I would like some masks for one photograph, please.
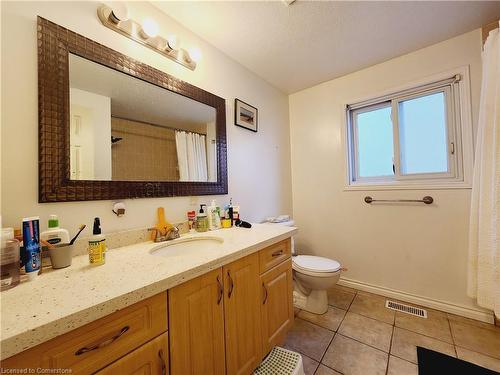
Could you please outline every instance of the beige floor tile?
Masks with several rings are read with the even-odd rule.
[[[411,362],[417,363],[417,352],[416,347],[418,346],[422,347],[456,357],[453,345],[422,335],[396,327],[395,326],[392,341],[391,354]]]
[[[338,332],[345,336],[347,336],[384,351],[389,352],[393,326],[385,323],[350,312],[348,312],[342,323]]]
[[[341,287],[337,286],[328,291],[328,303],[331,305],[341,309],[348,310],[355,296],[355,292],[350,290],[350,288]]]
[[[375,295],[364,292],[358,292],[351,305],[349,311],[375,319],[382,321],[389,324],[394,324],[395,311],[385,307],[385,297]]]
[[[320,315],[311,313],[304,310],[301,310],[298,316],[300,318],[321,326],[336,332],[345,315],[346,311],[338,308],[332,307],[328,307],[328,311],[324,314]]]
[[[356,289],[344,286],[337,284],[333,286],[332,289],[335,289],[350,293],[356,294],[358,291]]]
[[[385,375],[388,358],[387,354],[379,350],[338,334],[337,334],[332,342],[323,358],[322,363],[346,375]]]
[[[500,332],[500,327],[494,325],[494,324],[483,322],[476,320],[448,313],[447,315],[450,322],[453,321],[464,324],[472,325],[478,327]]]
[[[388,370],[387,375],[418,375],[418,366],[415,364],[393,356],[391,355],[389,358]]]
[[[500,360],[495,358],[491,357],[475,352],[460,347],[456,347],[458,358],[475,364],[489,369],[500,373]]]
[[[303,365],[305,375],[314,375],[319,365],[319,362],[305,355],[302,355]]]
[[[342,375],[342,374],[326,366],[322,365],[320,365],[316,371],[315,375]]]
[[[450,323],[455,344],[458,346],[490,356],[500,359],[500,330],[492,330],[471,325],[452,320]]]
[[[400,312],[396,312],[395,319],[395,326],[428,336],[453,344],[450,328],[446,314],[442,312],[430,309],[427,309],[427,318],[423,318]]]
[[[332,331],[318,326],[301,319],[297,318],[288,334],[284,344],[284,347],[291,350],[297,351],[317,361],[320,361],[334,335]]]

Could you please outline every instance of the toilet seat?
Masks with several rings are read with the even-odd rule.
[[[304,255],[300,255],[292,257],[292,265],[295,270],[299,272],[313,276],[324,277],[341,270],[341,266],[339,262],[328,258],[316,256]]]

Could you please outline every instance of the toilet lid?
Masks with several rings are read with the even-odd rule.
[[[336,272],[341,268],[340,263],[334,260],[327,258],[317,256],[303,255],[299,255],[294,257],[293,258],[293,263],[298,267],[307,270],[318,272]]]

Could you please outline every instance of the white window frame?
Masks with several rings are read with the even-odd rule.
[[[346,181],[345,190],[380,190],[403,189],[445,189],[456,188],[467,189],[471,187],[473,151],[472,144],[472,126],[470,101],[469,68],[465,66],[435,75],[431,77],[363,99],[350,101],[345,107],[345,125],[343,129],[344,154],[346,159]],[[438,173],[401,174],[399,142],[399,135],[398,110],[400,102],[443,91],[446,102],[448,172]],[[357,160],[357,139],[355,119],[357,114],[383,107],[391,107],[394,143],[394,160],[395,174],[390,176],[364,177],[359,176]],[[453,154],[449,151],[453,148]]]

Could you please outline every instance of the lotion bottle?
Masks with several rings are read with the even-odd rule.
[[[41,239],[46,241],[51,244],[55,245],[56,244],[66,244],[70,242],[69,234],[68,230],[59,227],[59,221],[57,215],[50,215],[48,222],[48,230],[43,231],[41,234]]]
[[[215,200],[211,200],[211,204],[208,208],[208,214],[209,230],[215,230],[220,228],[220,218],[216,204]]]
[[[93,236],[89,239],[88,244],[89,257],[89,261],[91,265],[101,265],[105,263],[106,243],[105,236],[101,234],[100,220],[97,216],[94,220],[93,231]]]

